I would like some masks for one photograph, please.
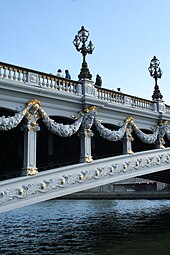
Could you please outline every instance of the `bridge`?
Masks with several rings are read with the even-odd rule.
[[[155,85],[151,101],[117,91],[107,89],[94,83],[83,55],[83,62],[78,82],[73,80],[7,63],[0,62],[0,139],[1,143],[0,154],[0,212],[6,211],[39,202],[95,187],[140,176],[146,178],[167,183],[170,183],[170,129],[168,123],[170,119],[170,107],[163,100],[157,81],[162,75],[159,65],[159,61],[154,57],[149,68],[150,75],[155,79]]]

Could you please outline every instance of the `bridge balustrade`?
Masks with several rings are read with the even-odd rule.
[[[170,114],[170,106],[166,105],[165,104],[166,109],[166,113]]]
[[[3,79],[11,81],[15,81],[23,83],[27,83],[30,85],[60,91],[65,91],[69,93],[81,95],[84,93],[83,86],[87,86],[80,81],[76,81],[63,78],[64,77],[59,77],[51,73],[48,74],[43,72],[38,71],[2,62],[0,62],[0,79]],[[141,109],[147,111],[161,111],[165,112],[169,114],[170,112],[170,106],[165,105],[163,101],[160,102],[152,101],[137,97],[129,95],[124,93],[95,86],[93,82],[91,82],[97,92],[92,95],[100,99],[112,103],[117,103],[123,106],[128,106],[128,107]]]
[[[140,98],[132,96],[122,93],[111,90],[106,89],[102,88],[97,88],[97,97],[102,100],[105,100],[110,102],[119,103],[125,105],[142,109],[146,110],[153,111],[154,107],[154,102],[149,100],[147,100]]]
[[[76,87],[78,83],[77,81],[69,80],[61,77],[57,77],[56,75],[44,73],[30,69],[24,68],[17,66],[1,62],[0,63],[0,78],[11,80],[23,83],[31,83],[31,84],[50,89],[54,89],[58,90],[67,91],[75,94],[77,93],[77,89]]]

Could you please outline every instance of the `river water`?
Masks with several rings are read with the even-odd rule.
[[[10,254],[23,255],[31,254],[38,255],[58,255],[62,254],[67,255],[128,255],[170,255],[170,200],[52,200],[0,214],[0,254],[6,255]]]

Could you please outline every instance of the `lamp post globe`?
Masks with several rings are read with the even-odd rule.
[[[73,43],[77,51],[81,53],[83,57],[82,67],[79,75],[78,76],[79,80],[86,79],[92,80],[90,79],[92,79],[92,75],[91,75],[89,70],[88,67],[86,60],[86,55],[88,54],[92,54],[94,49],[94,46],[91,40],[88,45],[87,47],[86,44],[86,43],[88,39],[89,35],[89,31],[84,28],[84,26],[82,26],[80,30],[78,32],[73,41]]]
[[[156,57],[155,55],[151,61],[150,60],[150,65],[148,69],[151,77],[153,77],[155,81],[154,91],[152,97],[153,100],[158,99],[162,99],[163,97],[159,89],[158,83],[158,79],[160,79],[161,78],[163,73],[160,67],[159,68],[160,62]]]

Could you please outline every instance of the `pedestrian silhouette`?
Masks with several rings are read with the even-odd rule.
[[[57,74],[57,76],[62,77],[63,77],[62,70],[60,69],[58,69]]]
[[[96,80],[95,85],[96,85],[100,87],[102,86],[102,80],[99,74],[96,75]]]
[[[70,79],[71,79],[71,74],[70,76],[69,70],[65,70],[65,78]]]

